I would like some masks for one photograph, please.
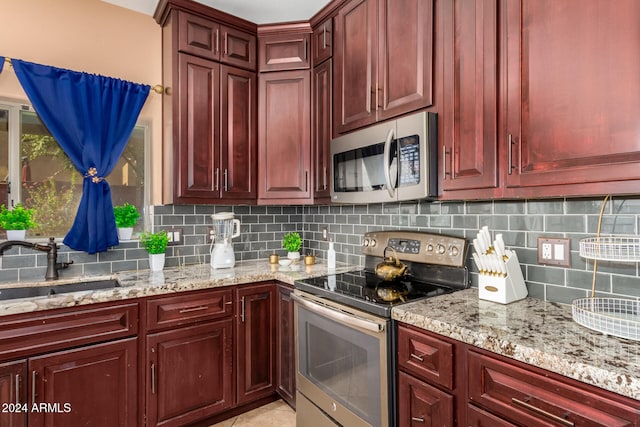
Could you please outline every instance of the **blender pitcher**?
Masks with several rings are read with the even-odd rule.
[[[231,240],[240,235],[240,221],[234,218],[233,212],[223,212],[211,215],[213,222],[213,230],[211,252],[211,267],[215,269],[222,268],[229,268],[235,266],[235,257]]]

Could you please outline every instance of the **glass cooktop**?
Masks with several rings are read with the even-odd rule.
[[[294,286],[300,290],[380,316],[390,318],[392,307],[407,302],[453,292],[455,289],[440,285],[419,282],[408,276],[392,281],[384,281],[378,278],[374,273],[364,270],[325,276],[296,281]]]

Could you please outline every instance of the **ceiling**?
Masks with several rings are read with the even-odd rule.
[[[240,17],[256,24],[261,24],[308,20],[327,4],[331,0],[194,0],[197,2],[228,13],[235,16]],[[103,0],[103,1],[152,16],[159,0]]]

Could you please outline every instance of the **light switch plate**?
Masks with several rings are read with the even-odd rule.
[[[568,268],[571,267],[571,261],[570,252],[571,240],[567,238],[554,238],[538,237],[537,243],[538,253],[538,264],[559,266]]]

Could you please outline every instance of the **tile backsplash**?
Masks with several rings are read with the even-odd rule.
[[[325,259],[328,243],[322,240],[322,228],[327,225],[330,237],[335,241],[337,261],[361,265],[364,259],[360,254],[361,237],[365,232],[384,229],[407,229],[447,234],[464,237],[470,241],[484,224],[494,233],[502,233],[507,246],[518,253],[530,296],[550,301],[569,303],[573,298],[589,296],[592,284],[593,261],[580,258],[578,251],[578,240],[596,234],[602,199],[576,199],[449,202],[411,202],[357,205],[289,206],[215,206],[169,205],[153,207],[154,228],[180,227],[184,231],[182,245],[168,247],[167,266],[188,263],[209,262],[209,245],[206,239],[211,213],[230,211],[241,221],[241,236],[233,240],[237,260],[265,259],[272,253],[286,254],[280,243],[286,231],[299,231],[303,238],[303,250]],[[59,261],[75,262],[69,269],[61,271],[61,277],[84,275],[109,274],[113,272],[148,268],[147,253],[134,241],[122,243],[106,252],[92,255],[63,248],[59,251]],[[638,263],[600,262],[597,269],[596,288],[599,295],[640,298],[640,282]],[[606,206],[601,228],[601,234],[640,234],[640,198],[613,198]],[[42,279],[46,268],[46,254],[39,254],[26,249],[13,248],[1,258],[0,281]],[[545,266],[537,264],[537,240],[538,236],[571,238],[571,268]],[[469,261],[473,286],[477,286],[476,266]]]

